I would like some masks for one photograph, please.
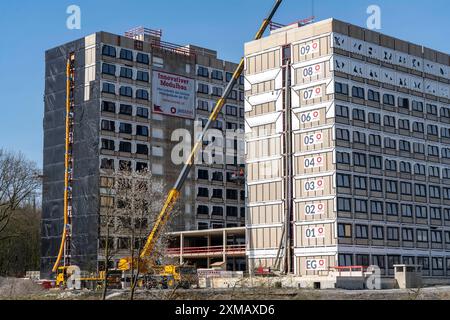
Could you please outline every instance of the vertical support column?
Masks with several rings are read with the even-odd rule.
[[[227,259],[226,251],[227,245],[227,234],[225,228],[223,231],[223,261],[225,265],[225,269],[226,269],[227,263],[226,259]]]
[[[211,237],[209,233],[207,236],[207,245],[208,251],[211,245]],[[207,267],[209,270],[210,266],[210,257],[207,257]]]
[[[182,232],[180,235],[180,265],[183,265],[184,261],[183,257],[184,247],[184,235]]]

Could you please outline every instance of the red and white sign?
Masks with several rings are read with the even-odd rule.
[[[323,178],[317,178],[317,179],[306,181],[304,184],[304,191],[307,192],[313,192],[325,190],[324,189],[325,182]]]
[[[152,95],[153,111],[156,113],[191,119],[195,119],[195,81],[192,79],[177,75],[156,71],[153,72]]]
[[[322,73],[323,69],[323,68],[322,64],[315,64],[315,65],[304,67],[302,73],[304,79],[307,78],[317,75]]]
[[[325,236],[325,231],[324,227],[315,227],[313,228],[309,228],[305,229],[305,237],[309,239],[324,238]]]
[[[305,170],[306,169],[310,169],[323,167],[324,165],[324,157],[322,156],[316,156],[309,158],[305,158],[304,163]]]
[[[314,134],[306,134],[303,139],[304,145],[306,146],[310,146],[320,144],[324,143],[323,142],[323,134],[322,132],[318,132]]]
[[[302,97],[304,101],[320,98],[323,96],[323,91],[322,86],[316,86],[318,87],[309,88],[302,91]]]
[[[313,271],[326,270],[326,263],[325,259],[310,259],[306,260],[306,267],[307,271]]]
[[[305,205],[305,210],[304,214],[307,216],[310,216],[321,215],[325,213],[325,204],[323,203],[319,203],[317,204],[309,204]]]
[[[319,52],[320,46],[319,40],[317,40],[310,43],[301,45],[299,51],[300,49],[300,56],[304,56],[312,54]]]
[[[320,112],[316,110],[314,111],[313,111],[302,113],[300,115],[300,120],[302,124],[304,124],[316,122],[320,121]]]

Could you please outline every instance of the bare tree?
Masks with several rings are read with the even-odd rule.
[[[122,169],[110,174],[107,183],[102,184],[108,191],[103,193],[111,198],[110,202],[102,212],[102,229],[105,236],[104,246],[105,264],[105,277],[103,285],[103,299],[105,299],[108,285],[109,263],[117,253],[121,254],[119,250],[122,249],[123,239],[119,241],[120,247],[115,252],[111,247],[109,238],[112,232],[124,236],[127,242],[124,246],[129,248],[129,256],[134,263],[131,264],[131,286],[130,299],[134,299],[135,292],[143,267],[147,262],[140,259],[139,256],[144,244],[145,240],[154,224],[165,201],[165,184],[162,178],[154,177],[151,172],[145,170],[138,172],[130,170],[130,168],[120,168]],[[161,236],[161,238],[152,254],[152,258],[157,259],[165,255],[165,250],[168,242],[166,236]],[[174,214],[179,211],[174,210]]]
[[[13,153],[0,149],[0,234],[5,230],[11,219],[15,211],[37,190],[40,185],[39,178],[39,172],[35,163],[28,160],[25,157],[22,153]]]

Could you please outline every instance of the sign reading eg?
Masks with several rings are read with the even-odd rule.
[[[307,271],[311,271],[326,270],[326,264],[325,259],[310,259],[306,260],[306,267]]]
[[[194,119],[195,115],[194,113],[195,99],[195,81],[192,79],[177,75],[157,71],[153,71],[152,94],[153,111],[156,113],[191,119]]]

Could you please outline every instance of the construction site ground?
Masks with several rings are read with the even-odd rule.
[[[372,291],[368,290],[354,291],[336,289],[330,290],[316,290],[260,287],[261,288],[229,289],[194,289],[186,290],[182,289],[170,290],[138,290],[135,296],[136,300],[250,300],[450,300],[450,285],[441,287],[431,287],[418,289],[396,290],[384,290]],[[0,278],[0,300],[101,300],[101,292],[85,290],[77,291],[64,291],[57,289],[47,290],[30,280],[7,278]],[[123,290],[109,290],[107,300],[129,300],[129,292]]]

